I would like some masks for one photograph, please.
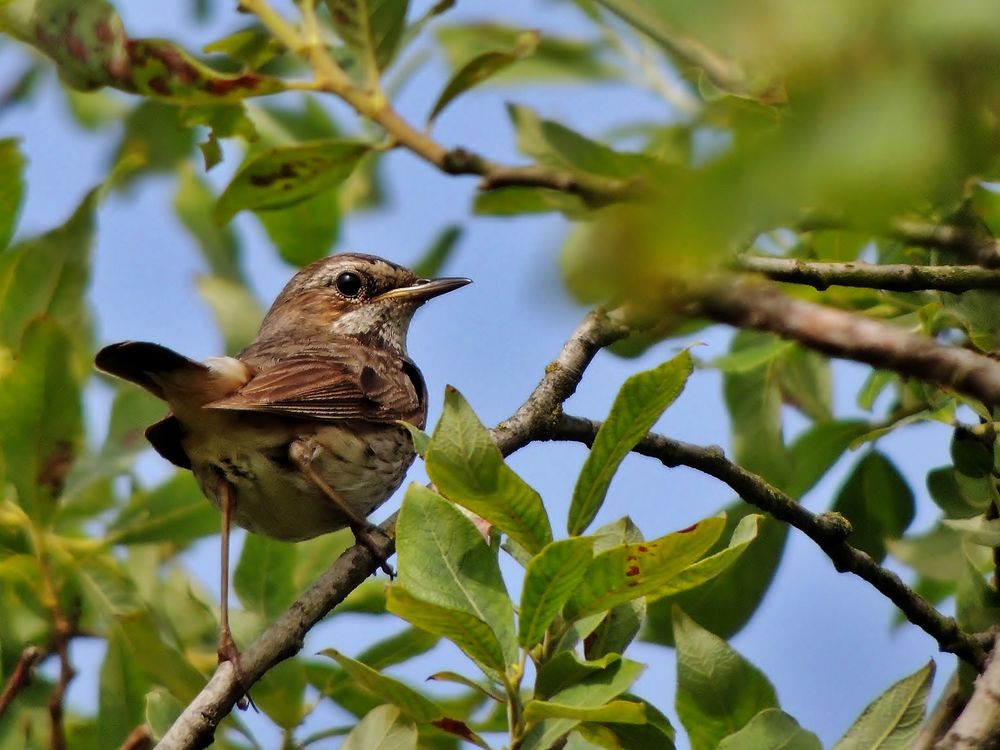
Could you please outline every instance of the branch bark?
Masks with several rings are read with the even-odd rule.
[[[994,648],[985,669],[976,680],[973,694],[957,719],[941,740],[935,746],[935,750],[994,750],[1000,746],[1000,657]]]
[[[41,651],[33,645],[29,645],[23,650],[0,695],[0,717],[2,717],[18,694],[30,684],[33,668],[40,659],[42,655]]]
[[[892,572],[876,563],[870,556],[847,543],[851,529],[849,522],[841,515],[834,513],[814,514],[759,476],[728,460],[720,448],[696,446],[649,432],[632,451],[656,459],[669,468],[685,465],[712,476],[728,485],[745,501],[798,529],[816,543],[831,560],[838,572],[850,572],[866,581],[896,605],[908,620],[935,638],[941,650],[955,654],[976,668],[981,669],[985,661],[985,652],[978,638],[961,630],[954,618],[944,616]],[[533,438],[540,440],[581,442],[590,447],[600,426],[599,422],[563,414],[558,421],[538,426]]]
[[[878,265],[859,262],[829,263],[803,261],[798,259],[745,255],[734,260],[734,265],[741,270],[762,274],[775,281],[806,285],[822,291],[833,285],[905,292],[932,290],[959,293],[974,289],[1000,289],[1000,271],[980,266],[950,265],[942,266],[921,266],[901,264]]]
[[[755,281],[738,281],[704,286],[691,294],[691,312],[733,326],[771,332],[783,338],[795,340],[808,347],[832,356],[853,360],[931,382],[991,405],[1000,404],[1000,363],[984,355],[959,347],[942,345],[929,338],[914,334],[892,325],[857,314],[785,296],[772,285]]]

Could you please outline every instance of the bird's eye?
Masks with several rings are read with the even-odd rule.
[[[342,294],[347,297],[354,297],[358,295],[362,288],[362,282],[361,278],[358,274],[350,272],[342,272],[337,277],[335,281],[336,289]]]

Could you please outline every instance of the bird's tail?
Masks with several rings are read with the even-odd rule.
[[[205,375],[210,370],[207,366],[183,356],[166,347],[148,342],[126,341],[107,346],[100,350],[95,357],[95,365],[101,371],[141,386],[161,399],[167,400],[162,383],[175,380],[184,379],[186,375],[197,377]]]

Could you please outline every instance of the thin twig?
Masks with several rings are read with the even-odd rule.
[[[1000,243],[985,227],[938,223],[920,219],[898,218],[890,223],[890,235],[910,245],[945,250],[965,258],[970,262],[990,268],[1000,267]]]
[[[988,405],[1000,405],[1000,362],[965,348],[942,345],[930,338],[914,334],[892,325],[857,314],[785,296],[773,285],[753,280],[708,284],[689,293],[691,302],[689,312],[738,327],[767,331],[829,355],[857,361],[927,381],[976,399]]]
[[[30,684],[33,668],[40,659],[42,655],[41,651],[33,645],[29,645],[23,650],[0,695],[0,717],[2,717],[18,694]]]
[[[131,731],[119,747],[118,750],[148,750],[153,747],[153,742],[149,727],[145,724],[141,724]]]
[[[955,654],[978,669],[984,665],[985,652],[978,638],[961,630],[954,618],[944,616],[922,597],[911,589],[894,573],[881,566],[865,553],[847,543],[851,528],[846,519],[835,513],[814,514],[757,475],[728,460],[720,448],[695,446],[651,432],[636,445],[634,452],[655,458],[667,467],[688,466],[718,479],[728,485],[745,501],[798,529],[815,542],[831,560],[838,572],[850,572],[865,580],[894,603],[909,620],[936,639],[941,650]],[[535,440],[568,440],[591,445],[601,423],[563,414],[557,422],[536,425]]]
[[[974,289],[1000,289],[1000,270],[963,265],[925,266],[901,264],[878,265],[859,262],[809,262],[791,258],[743,255],[734,260],[734,264],[738,269],[761,274],[775,281],[807,285],[821,291],[831,286],[845,286],[904,292],[930,290],[958,293]]]

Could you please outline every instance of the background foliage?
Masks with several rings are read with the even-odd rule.
[[[1000,21],[987,1],[891,3],[568,1],[512,9],[382,0],[277,3],[243,0],[239,9],[197,1],[186,10],[198,31],[158,26],[148,11],[94,0],[0,0],[0,60],[10,72],[0,106],[20,123],[0,145],[0,674],[11,698],[0,717],[0,747],[109,747],[161,737],[215,667],[216,608],[207,576],[218,519],[187,473],[170,474],[147,456],[141,431],[162,409],[136,390],[95,382],[90,359],[100,338],[157,338],[192,353],[213,354],[208,315],[189,311],[200,295],[230,353],[252,338],[264,305],[292,269],[329,253],[358,227],[396,224],[393,236],[368,229],[369,250],[435,273],[444,266],[477,278],[469,308],[416,321],[414,352],[436,392],[448,388],[423,459],[438,493],[412,484],[397,519],[399,580],[365,582],[334,612],[333,621],[360,613],[378,639],[350,649],[329,636],[270,671],[251,693],[264,718],[236,713],[218,731],[218,745],[307,747],[347,734],[344,747],[452,746],[459,741],[522,747],[820,747],[850,748],[909,745],[921,731],[937,646],[960,657],[956,680],[938,689],[967,702],[996,616],[996,382],[988,356],[996,350],[997,85]],[[931,637],[907,642],[907,662],[869,694],[852,687],[872,665],[863,652],[890,623],[865,614],[872,590],[839,588],[829,561],[808,568],[803,591],[844,614],[839,626],[813,632],[781,603],[753,660],[726,642],[770,616],[762,602],[799,558],[784,553],[801,530],[842,570],[857,574]],[[622,360],[601,356],[568,409],[604,423],[539,418],[509,427],[521,441],[593,442],[589,454],[531,446],[508,465],[483,424],[513,414],[537,382],[582,313],[557,300],[559,286],[580,304],[614,311],[585,330]],[[350,543],[341,533],[293,546],[248,535],[234,573],[237,639],[244,645],[262,632]],[[60,151],[62,180],[98,153],[103,175],[78,196],[55,195],[54,180],[26,167],[25,154],[54,149],[76,129],[80,152]],[[128,243],[98,217],[142,202],[183,229],[182,249],[162,247],[151,227],[133,228]],[[801,690],[817,680],[812,651],[846,649],[832,696],[850,694],[851,711]],[[799,674],[758,669],[786,644]],[[675,466],[684,464],[725,484],[682,484]],[[97,337],[92,320],[112,296],[122,307]],[[729,445],[730,464],[717,451],[669,441],[674,437]],[[487,544],[458,505],[494,525]],[[875,367],[832,367],[823,351]],[[661,460],[646,467],[625,458],[633,450]],[[77,204],[63,221],[46,205]],[[817,714],[837,714],[832,727],[810,723]],[[727,342],[713,321],[741,329]],[[17,670],[41,663],[28,685]],[[929,434],[942,450],[914,449]]]

